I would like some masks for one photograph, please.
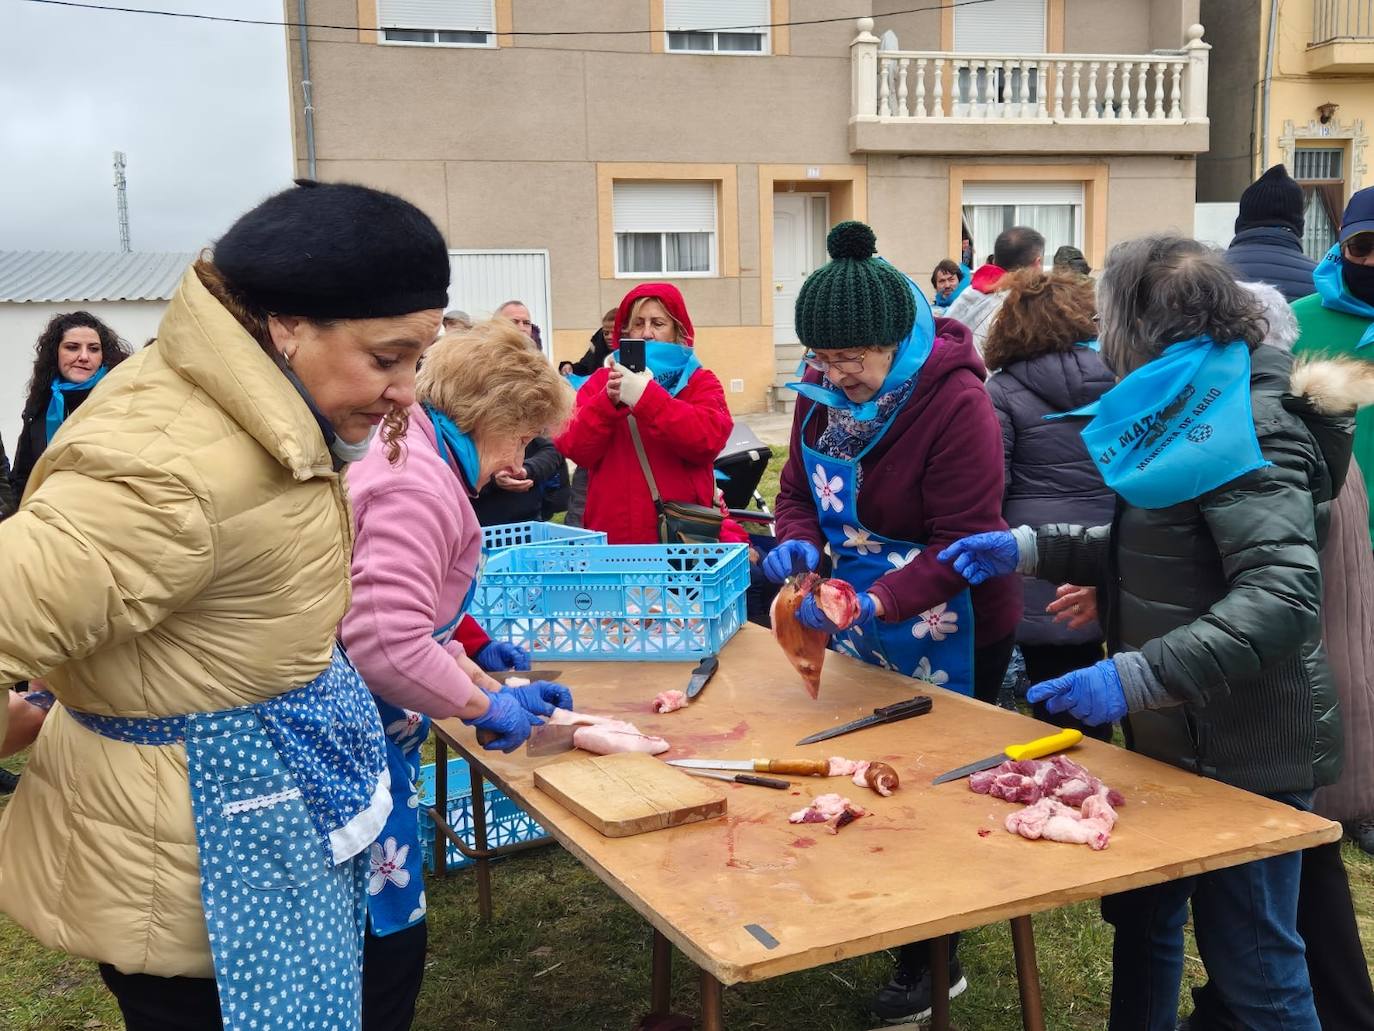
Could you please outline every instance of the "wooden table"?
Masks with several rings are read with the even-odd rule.
[[[561,663],[581,711],[624,718],[674,743],[665,757],[828,757],[885,760],[899,770],[903,787],[887,800],[843,778],[797,778],[790,792],[721,783],[730,807],[722,819],[621,839],[604,838],[533,785],[533,768],[584,754],[536,759],[481,750],[469,730],[456,720],[436,723],[439,772],[452,745],[470,762],[480,801],[480,777],[488,776],[654,927],[653,1011],[668,1012],[670,942],[702,970],[702,1028],[720,1029],[722,986],[765,979],[920,940],[934,939],[935,1027],[947,1027],[948,999],[940,992],[947,935],[1002,920],[1011,920],[1025,1028],[1044,1028],[1029,914],[1141,886],[1212,870],[1339,839],[1338,824],[1089,739],[1069,754],[1127,797],[1108,849],[1021,839],[1004,831],[1003,820],[1016,806],[970,792],[966,780],[931,786],[934,775],[1048,732],[1044,723],[829,653],[818,701],[811,700],[767,631],[749,624],[720,653],[720,670],[691,707],[665,716],[652,713],[650,701],[659,689],[684,687],[692,663]],[[797,739],[917,692],[935,698],[931,714],[799,748]],[[871,812],[833,836],[822,826],[788,824],[786,817],[818,794],[844,793]],[[476,863],[485,916],[490,910],[487,856]]]

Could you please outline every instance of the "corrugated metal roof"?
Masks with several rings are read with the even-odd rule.
[[[43,251],[0,251],[0,302],[71,302],[169,299],[185,270],[195,258],[195,253]]]

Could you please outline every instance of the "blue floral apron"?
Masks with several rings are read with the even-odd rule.
[[[387,764],[391,777],[393,807],[380,836],[370,847],[367,889],[367,907],[373,933],[380,937],[411,927],[426,919],[427,903],[424,889],[417,786],[420,774],[421,747],[428,736],[431,720],[421,713],[399,707],[373,695],[385,731]],[[442,644],[448,644],[471,601],[478,579],[474,577],[458,612],[446,625],[433,631],[433,637]]]
[[[942,603],[908,621],[895,623],[874,619],[833,636],[834,648],[874,665],[929,681],[965,695],[973,694],[973,610],[967,588],[948,602]],[[883,575],[906,566],[924,550],[914,542],[893,540],[870,531],[860,522],[857,511],[856,471],[861,460],[891,426],[895,412],[870,443],[849,462],[830,457],[805,444],[806,426],[801,433],[804,467],[811,471],[810,484],[821,528],[834,560],[835,575],[851,583],[859,591],[866,591]],[[821,406],[814,406],[806,419],[809,423]]]
[[[199,859],[202,898],[225,1031],[316,1028],[355,1031],[361,1026],[361,972],[364,923],[364,851],[386,816],[389,803],[382,730],[363,681],[337,647],[330,666],[311,683],[266,701],[219,712],[155,718],[112,717],[67,710],[84,728],[112,739],[140,745],[185,744]]]

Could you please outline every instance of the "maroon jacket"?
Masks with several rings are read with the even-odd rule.
[[[909,540],[925,548],[915,561],[880,578],[869,591],[882,601],[886,620],[904,621],[955,596],[968,584],[937,556],[944,547],[969,534],[1008,528],[1001,515],[1004,481],[1001,428],[983,383],[987,372],[972,343],[971,331],[956,321],[936,317],[936,341],[931,355],[919,373],[915,390],[890,427],[862,460],[863,481],[858,500],[858,517],[869,530],[895,540]],[[796,407],[788,462],[783,471],[776,506],[778,540],[803,539],[822,549],[823,541],[801,449],[800,430],[812,407],[821,407],[807,432],[807,443],[813,447],[828,419],[825,407],[801,398]],[[996,578],[972,589],[976,647],[995,643],[1013,634],[1022,614],[1022,589],[1017,575]],[[806,380],[819,381],[819,374],[808,369]]]

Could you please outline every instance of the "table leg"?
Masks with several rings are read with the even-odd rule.
[[[478,765],[469,763],[471,790],[470,796],[474,835],[474,851],[478,853],[475,863],[475,869],[478,894],[479,918],[482,924],[490,924],[492,919],[492,905],[490,875],[490,860],[486,855],[487,847],[485,789],[484,779]]]
[[[701,1026],[702,1031],[723,1031],[723,986],[715,977],[703,969],[700,974]]]
[[[655,1015],[667,1015],[671,1008],[671,944],[661,932],[654,927],[652,934],[651,1013]]]
[[[436,878],[447,877],[447,842],[442,829],[447,819],[448,782],[447,775],[448,747],[442,736],[436,735],[435,742],[435,810],[437,814],[434,821],[434,846],[433,853]]]
[[[932,1031],[949,1031],[950,1023],[949,990],[950,938],[942,935],[932,939],[930,951],[932,1003]]]
[[[1024,1031],[1044,1031],[1045,1027],[1041,993],[1035,949],[1032,920],[1030,916],[1022,916],[1011,919],[1011,927]]]

